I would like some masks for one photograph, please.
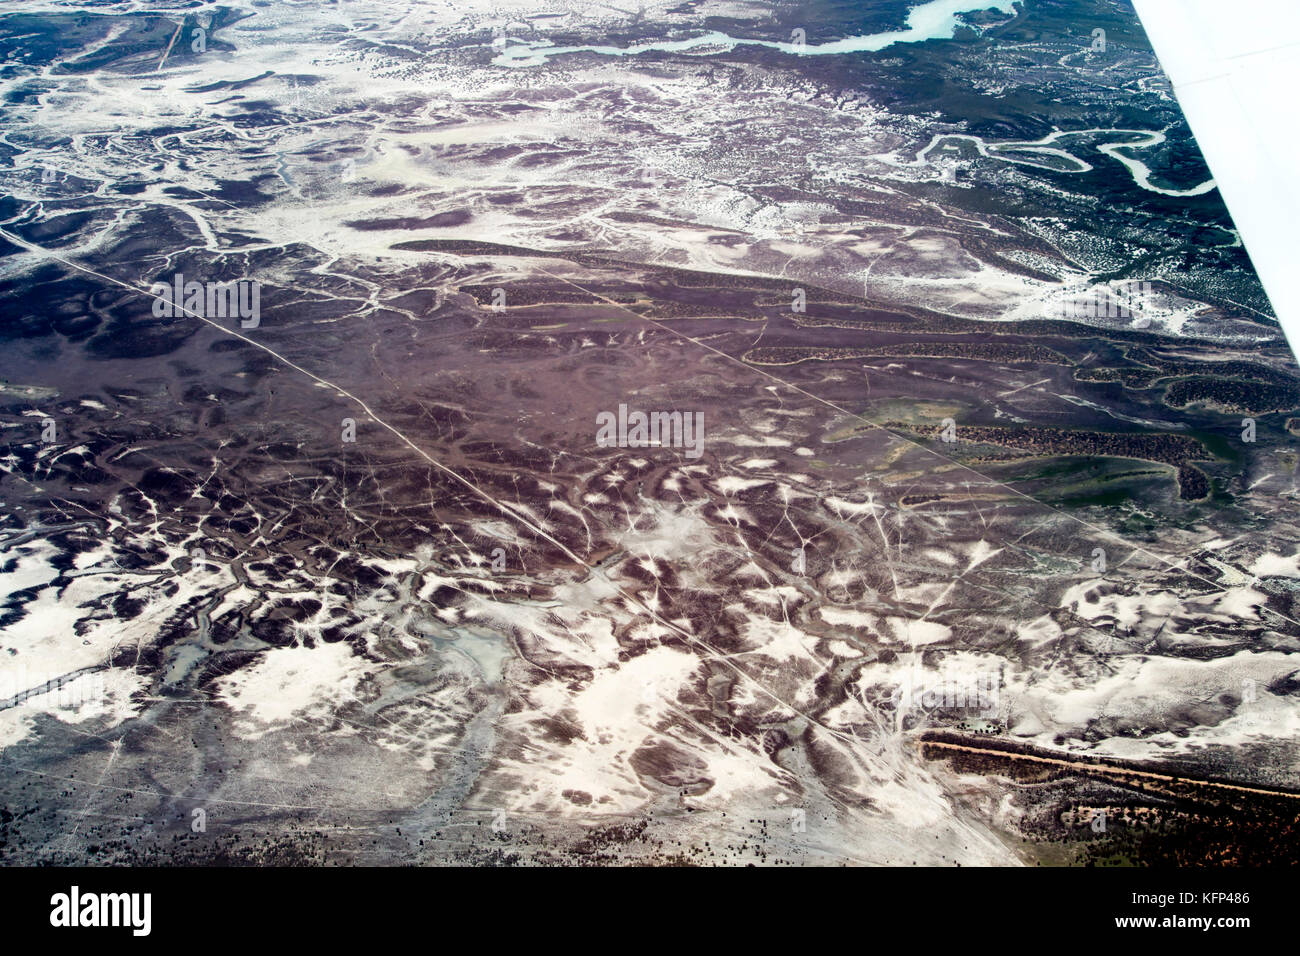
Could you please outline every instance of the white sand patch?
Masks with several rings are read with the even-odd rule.
[[[804,595],[794,587],[788,586],[775,586],[766,588],[747,590],[744,596],[758,604],[775,608],[784,606],[789,607],[804,600]]]
[[[966,570],[968,571],[974,568],[1000,553],[1002,549],[993,547],[982,539],[971,548],[970,561]]]
[[[929,548],[922,551],[922,557],[937,564],[951,567],[956,565],[957,558],[950,553],[939,549]]]
[[[1128,596],[1114,590],[1115,585],[1099,578],[1071,586],[1062,596],[1059,604],[1088,621],[1107,616],[1121,627],[1132,628],[1138,625],[1147,614],[1164,618],[1177,610],[1182,604],[1177,596],[1169,592],[1144,592]]]
[[[1258,557],[1248,568],[1249,573],[1257,577],[1272,576],[1300,577],[1300,550],[1290,557],[1285,557],[1266,552]]]
[[[528,690],[529,708],[503,719],[520,728],[527,737],[535,736],[527,726],[539,718],[562,714],[578,725],[582,734],[545,755],[546,774],[539,779],[547,794],[521,791],[516,795],[520,806],[539,805],[555,808],[577,809],[559,797],[566,789],[589,793],[604,812],[632,810],[642,805],[650,795],[627,760],[640,746],[658,737],[658,728],[678,712],[675,702],[680,689],[689,683],[701,663],[694,655],[666,647],[656,647],[629,661],[600,670],[586,687],[575,693],[567,680],[551,680]],[[537,775],[530,756],[518,769],[531,779]]]
[[[738,526],[742,524],[757,526],[757,522],[753,518],[749,511],[729,501],[726,505],[718,510],[717,515],[720,520],[732,523]]]
[[[874,502],[874,498],[870,497],[864,502],[856,502],[835,496],[827,496],[824,500],[827,506],[834,510],[839,516],[864,514],[871,515],[880,512],[880,506]]]
[[[1251,588],[1245,587],[1231,588],[1214,602],[1214,610],[1222,615],[1243,620],[1259,618],[1259,609],[1266,603],[1266,595]]]
[[[348,643],[338,642],[314,647],[296,646],[271,649],[253,664],[215,682],[217,699],[226,702],[239,716],[234,729],[243,739],[256,739],[273,730],[282,729],[297,721],[315,722],[327,720],[354,699],[357,686],[375,668],[374,664],[354,654]]]
[[[939,581],[923,583],[910,586],[899,587],[895,589],[895,599],[901,603],[914,605],[924,608],[931,608],[943,599],[951,586],[950,582]]]
[[[34,732],[37,716],[43,714],[53,717],[66,724],[81,724],[91,721],[102,721],[101,728],[116,726],[135,715],[142,705],[132,700],[132,696],[146,687],[146,679],[132,670],[113,668],[85,673],[46,693],[29,697],[20,704],[0,712],[0,747],[8,747],[26,739]],[[24,673],[17,682],[6,679],[8,675],[0,675],[0,684],[6,697],[18,686],[22,689],[37,685],[60,675]]]
[[[1063,633],[1059,624],[1047,614],[1033,620],[1017,624],[1015,633],[1018,640],[1026,642],[1033,646],[1042,646],[1060,638]]]
[[[748,645],[745,654],[758,653],[778,661],[801,659],[816,662],[817,659],[810,649],[815,643],[815,639],[785,621],[776,622],[761,618],[751,617],[740,626]]]
[[[915,647],[943,642],[951,639],[952,635],[951,629],[945,625],[935,622],[896,616],[885,616],[877,618],[872,615],[867,615],[873,618],[872,627],[887,640]]]
[[[1267,599],[1264,594],[1248,586],[1228,587],[1216,593],[1185,596],[1166,590],[1137,590],[1132,595],[1119,592],[1116,584],[1100,579],[1093,579],[1070,587],[1061,597],[1061,604],[1086,620],[1108,620],[1127,631],[1160,629],[1169,636],[1178,632],[1170,625],[1175,621],[1210,621],[1227,624],[1249,621],[1253,623],[1260,620],[1259,611]]]
[[[820,616],[830,625],[870,630],[874,628],[876,621],[876,615],[852,608],[824,606],[818,609]]]
[[[714,440],[740,447],[768,448],[775,447],[787,447],[792,443],[788,440],[772,435],[766,435],[759,438],[755,438],[748,435],[737,433],[729,433],[724,436],[717,436]]]
[[[748,479],[737,476],[726,476],[715,481],[715,486],[725,495],[730,495],[739,491],[743,491],[771,484],[769,479]]]
[[[1295,658],[1282,652],[1243,652],[1206,662],[1190,659],[1129,657],[1112,659],[1105,675],[1084,675],[1063,669],[1019,671],[1007,677],[1003,698],[1010,701],[1017,735],[1033,734],[1043,746],[1053,746],[1056,735],[1078,736],[1090,721],[1104,717],[1123,718],[1147,729],[1142,737],[1111,738],[1095,746],[1097,751],[1122,756],[1155,756],[1173,750],[1190,750],[1213,742],[1233,746],[1253,737],[1293,738],[1300,730],[1300,712],[1290,698],[1271,695],[1266,687],[1297,670]],[[1160,729],[1169,725],[1171,713],[1224,700],[1225,696],[1238,700],[1228,718],[1212,726],[1201,725],[1191,736]]]
[[[125,622],[112,618],[97,620],[78,633],[75,626],[87,616],[86,606],[121,590],[131,579],[117,573],[95,573],[89,569],[99,564],[108,552],[107,544],[77,561],[80,573],[64,586],[41,588],[34,599],[24,604],[25,617],[0,631],[0,648],[14,652],[9,662],[30,671],[61,675],[103,663],[117,646],[132,646],[151,639],[156,629],[159,607],[172,608],[195,593],[183,578],[181,591],[170,599],[153,601],[139,616]],[[18,587],[37,587],[54,579],[56,574],[50,563],[58,549],[46,542],[31,542],[20,550],[23,555],[12,573],[0,576],[0,593],[10,593]],[[171,548],[172,556],[180,556],[182,549]]]
[[[0,575],[0,592],[7,595],[17,591],[45,584],[57,577],[58,572],[51,563],[58,551],[46,541],[36,540],[20,546],[12,552],[7,551],[2,554],[5,564],[14,557],[18,559],[13,569]]]

